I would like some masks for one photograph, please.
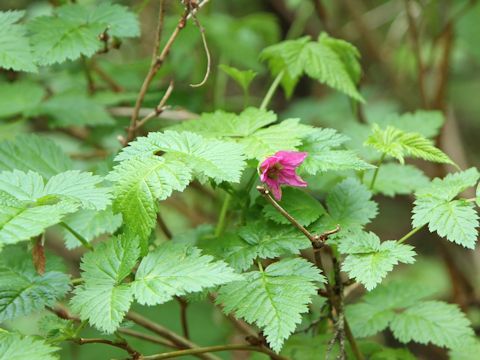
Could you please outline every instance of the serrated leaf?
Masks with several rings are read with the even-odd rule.
[[[364,101],[356,88],[355,83],[356,79],[351,76],[358,77],[358,51],[352,46],[343,41],[331,38],[327,34],[322,34],[317,42],[310,41],[310,37],[305,37],[295,40],[288,40],[268,47],[261,52],[261,59],[268,61],[271,72],[276,75],[283,71],[284,75],[282,79],[282,84],[288,96],[292,95],[293,89],[302,75],[305,74],[314,79],[344,93],[353,98],[359,101]]]
[[[34,108],[30,111],[30,115],[48,115],[52,119],[48,122],[51,127],[86,126],[87,125],[95,126],[106,125],[114,125],[115,121],[105,108],[93,99],[78,91],[70,91],[56,94]]]
[[[128,276],[135,265],[139,255],[138,240],[132,237],[123,236],[118,238],[113,238],[97,246],[94,252],[88,253],[83,257],[81,266],[84,283],[75,289],[75,294],[71,301],[72,309],[80,314],[81,320],[88,320],[90,324],[98,329],[107,333],[114,332],[123,319],[125,314],[128,310],[133,299],[132,285],[122,283],[123,279]]]
[[[233,67],[223,64],[219,64],[219,68],[227,74],[238,83],[245,93],[247,92],[250,84],[257,74],[254,70],[245,70],[243,71]]]
[[[433,138],[439,134],[439,131],[444,122],[444,117],[441,111],[434,111],[418,110],[412,113],[396,114],[391,114],[390,116],[373,119],[373,122],[379,124],[383,129],[390,125],[405,132],[416,132],[427,138]]]
[[[73,165],[71,161],[61,148],[52,141],[48,139],[32,134],[18,136],[11,140],[0,143],[0,171],[5,170],[12,170],[16,169],[26,172],[30,170],[37,172],[45,178],[49,178],[57,174],[71,169]]]
[[[316,294],[317,290],[315,283],[324,281],[323,277],[313,265],[302,259],[285,259],[268,266],[264,271],[255,271],[244,274],[245,280],[238,281],[222,286],[217,299],[218,303],[223,303],[225,313],[234,312],[236,316],[256,325],[262,329],[270,346],[274,351],[279,352],[286,338],[294,331],[296,326],[301,320],[301,314],[307,311],[307,305],[311,300],[312,296]]]
[[[139,26],[134,14],[129,12],[126,8],[119,5],[113,5],[109,2],[105,2],[95,7],[89,7],[79,4],[68,4],[55,9],[53,16],[39,16],[30,21],[28,28],[30,32],[33,51],[38,65],[47,65],[64,62],[66,60],[76,60],[82,55],[90,57],[104,45],[98,37],[107,30],[108,34],[119,37],[134,37],[139,35]]]
[[[296,150],[298,146],[302,143],[302,138],[311,131],[311,127],[306,125],[300,124],[300,119],[286,119],[280,123],[257,131],[249,136],[238,141],[243,147],[247,158],[253,158],[258,160],[262,160],[266,157],[272,155],[276,152],[282,150]]]
[[[60,17],[74,22],[91,23],[97,23],[102,25],[107,31],[109,35],[119,37],[138,37],[140,34],[140,30],[139,23],[135,14],[129,11],[127,7],[116,4],[112,4],[111,1],[103,1],[95,6],[88,7],[78,4],[72,4],[58,8],[57,12]]]
[[[62,273],[54,271],[48,272],[43,275],[38,275],[32,269],[12,268],[9,269],[1,267],[0,270],[0,322],[31,314],[38,311],[43,310],[45,306],[50,306],[65,295],[69,289],[70,280],[68,276]]]
[[[308,173],[313,175],[319,172],[349,170],[365,170],[372,169],[374,166],[360,159],[355,151],[349,150],[335,149],[350,139],[346,136],[338,133],[333,129],[321,129],[315,128],[303,139],[303,143],[299,148],[300,151],[308,152],[308,156],[302,164],[301,169]]]
[[[134,142],[130,143],[114,160],[121,161],[133,158],[148,157],[163,151],[172,158],[184,162],[184,167],[190,168],[195,172],[214,179],[217,182],[227,181],[232,182],[238,182],[245,165],[242,147],[232,142],[223,141],[212,139],[207,139],[195,133],[187,132],[166,131],[164,132],[151,133],[146,137],[139,138]]]
[[[400,282],[393,282],[388,284],[379,286],[367,294],[362,298],[362,302],[352,305],[346,306],[346,315],[353,332],[356,337],[366,337],[374,335],[386,328],[394,317],[396,309],[408,308],[431,294],[430,290],[426,287],[408,282],[398,283]]]
[[[338,224],[343,231],[361,227],[369,223],[377,215],[378,209],[377,204],[371,199],[372,195],[370,191],[362,184],[357,180],[352,178],[348,178],[335,186],[327,196],[326,203],[328,211],[327,215],[322,217],[316,227],[320,226],[322,231],[333,229]]]
[[[465,190],[476,185],[480,177],[480,174],[476,168],[471,168],[466,170],[446,175],[443,179],[437,178],[433,179],[429,185],[422,188],[414,194],[418,197],[425,197],[430,196],[448,201],[454,199],[459,194]]]
[[[301,233],[296,229],[291,226],[276,225],[263,221],[257,221],[248,224],[242,227],[238,230],[238,234],[227,234],[217,239],[210,239],[205,246],[206,250],[217,254],[235,268],[242,271],[248,269],[256,258],[267,259],[271,259],[286,254],[298,254],[300,250],[311,247],[310,241]]]
[[[454,164],[452,160],[444,153],[439,149],[435,147],[432,141],[417,133],[411,132],[405,132],[392,126],[388,126],[384,131],[375,123],[372,128],[372,135],[366,140],[365,144],[372,147],[383,154],[396,158],[403,165],[405,157],[409,157],[418,158],[433,162],[442,163]]]
[[[301,190],[289,187],[284,189],[281,202],[280,201],[281,206],[303,226],[308,226],[326,212],[320,202],[305,192]],[[267,204],[263,210],[265,217],[280,224],[290,224],[290,222],[283,216],[271,205]]]
[[[156,221],[157,201],[166,199],[174,190],[183,191],[191,179],[191,171],[183,162],[166,160],[164,157],[150,156],[122,161],[106,178],[114,182],[113,192],[115,196],[113,204],[114,211],[122,214],[126,233],[137,235],[141,238],[142,251],[146,252],[147,246],[146,242]]]
[[[41,101],[45,94],[44,89],[37,83],[26,81],[18,81],[11,83],[4,83],[0,84],[0,117],[8,117],[19,114],[25,115],[31,109],[38,105]]]
[[[415,253],[412,246],[397,243],[396,241],[388,241],[380,242],[380,239],[373,232],[356,232],[341,239],[339,246],[339,251],[347,256],[342,265],[342,269],[349,274],[350,278],[353,278],[364,285],[369,291],[376,287],[389,272],[392,271],[394,266],[401,262],[409,264],[414,262]]]
[[[56,360],[60,358],[55,354],[59,349],[48,344],[42,340],[32,336],[25,336],[15,333],[11,333],[4,330],[0,329],[0,360],[22,360],[26,359],[45,360]]]
[[[81,210],[67,216],[63,219],[63,223],[67,224],[71,228],[79,234],[85,239],[90,242],[94,239],[103,234],[111,234],[121,226],[122,222],[122,218],[121,214],[114,214],[110,207],[105,210],[100,211],[90,210]],[[82,245],[78,239],[69,231],[63,227],[62,231],[67,249],[73,249]]]
[[[412,227],[418,227],[427,224],[430,232],[437,232],[439,236],[444,237],[448,240],[468,248],[473,249],[477,240],[478,234],[477,227],[479,226],[478,215],[473,204],[462,200],[456,200],[448,201],[431,197],[420,197],[415,202],[412,218]]]
[[[215,137],[219,138],[228,137],[236,138],[243,137],[247,137],[256,131],[265,126],[275,122],[277,118],[276,114],[272,111],[261,110],[253,107],[249,107],[239,114],[230,113],[219,110],[213,113],[203,113],[199,118],[184,122],[179,125],[172,127],[173,130],[182,131],[189,131],[200,134],[207,137]]]
[[[386,196],[405,195],[410,194],[428,185],[429,181],[428,177],[419,169],[411,165],[404,165],[393,163],[386,164],[382,164],[378,171],[373,190],[374,193],[380,193]],[[363,182],[366,186],[370,186],[373,176],[374,171],[370,171],[363,177]]]
[[[213,261],[213,257],[206,255],[202,255],[199,249],[179,243],[170,242],[161,246],[142,260],[136,274],[133,286],[135,297],[140,304],[153,305],[164,303],[170,300],[175,296],[180,296],[194,292],[199,292],[205,289],[224,284],[240,279],[239,275],[235,274],[232,268],[222,261]]]
[[[8,11],[6,12],[0,12],[0,67],[9,70],[19,71],[36,72],[37,68],[35,65],[29,40],[26,35],[26,30],[24,25],[16,23],[24,16],[25,11]]]
[[[470,322],[456,305],[438,301],[425,301],[414,305],[402,312],[396,313],[394,318],[391,322],[390,327],[395,338],[404,343],[412,341],[423,344],[431,343],[441,347],[454,348],[462,345],[473,338],[474,334]]]

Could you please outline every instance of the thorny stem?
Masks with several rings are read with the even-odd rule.
[[[264,347],[253,346],[246,344],[230,344],[226,345],[212,346],[207,347],[175,351],[166,353],[147,356],[144,356],[139,359],[148,360],[154,360],[167,359],[190,355],[194,355],[209,352],[232,351],[236,350],[251,351],[264,353],[271,356],[271,358],[279,360],[287,360],[287,358],[274,353],[270,350]]]
[[[413,229],[400,239],[396,242],[401,243],[402,243],[406,241],[408,239],[415,234],[425,226],[426,225],[421,225],[423,226],[419,226]]]
[[[386,154],[382,154],[382,155],[377,164],[377,166],[374,172],[371,183],[370,184],[370,190],[373,190],[375,184],[379,171],[380,168],[386,156]]]
[[[84,247],[88,249],[93,251],[93,246],[81,235],[67,224],[65,222],[61,222],[60,225],[66,229],[80,241]]]
[[[284,71],[282,70],[276,77],[272,83],[265,96],[260,106],[260,109],[263,110],[267,109],[268,106],[272,98],[282,79],[284,75]]]

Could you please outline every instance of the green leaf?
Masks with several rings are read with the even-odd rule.
[[[333,129],[324,129],[314,128],[303,140],[303,144],[298,149],[308,153],[307,157],[300,168],[308,173],[313,175],[319,172],[347,170],[365,170],[373,168],[374,166],[365,162],[358,157],[355,151],[333,149],[340,146],[350,139],[346,136],[338,133]]]
[[[0,83],[0,117],[9,117],[13,115],[21,114],[23,115],[27,114],[29,110],[33,108],[39,104],[45,95],[44,89],[37,83],[26,81],[18,81],[11,83]]]
[[[129,11],[127,7],[116,4],[112,4],[111,1],[103,1],[95,6],[88,7],[77,4],[73,4],[61,7],[56,11],[60,17],[73,22],[82,22],[86,24],[93,23],[103,24],[104,30],[108,27],[107,33],[112,36],[129,38],[130,37],[138,37],[140,34],[140,28],[138,20],[135,14]]]
[[[314,198],[310,195],[303,191],[298,189],[289,187],[284,189],[282,199],[280,203],[283,208],[298,221],[301,225],[305,226],[309,225],[325,213],[325,210],[319,201]],[[265,217],[280,224],[290,224],[290,222],[275,209],[271,204],[267,204],[263,210]]]
[[[243,71],[233,67],[224,64],[220,64],[219,67],[223,71],[239,84],[245,93],[248,92],[248,87],[249,89],[250,84],[257,74],[254,70],[247,70]]]
[[[243,145],[246,157],[250,159],[254,158],[260,161],[266,157],[272,155],[276,152],[282,150],[295,150],[301,145],[303,136],[304,137],[311,131],[311,127],[306,125],[300,124],[300,119],[286,119],[280,123],[257,131],[249,136],[239,140],[239,144]]]
[[[165,132],[150,133],[147,137],[138,138],[135,142],[130,143],[128,147],[124,148],[120,154],[116,157],[115,161],[121,161],[133,158],[146,157],[150,157],[154,154],[164,152],[172,158],[184,162],[184,167],[191,168],[194,172],[213,179],[217,182],[227,181],[232,182],[239,182],[241,174],[245,165],[241,146],[231,142],[207,139],[197,134],[186,132],[165,131]]]
[[[335,186],[327,196],[326,203],[329,214],[321,218],[318,225],[321,227],[321,231],[332,229],[338,224],[343,231],[364,226],[370,222],[376,216],[378,211],[377,204],[371,200],[372,194],[366,187],[357,180],[352,178],[348,178]]]
[[[402,165],[405,157],[409,157],[418,158],[433,162],[442,163],[454,164],[452,160],[444,153],[433,145],[432,141],[417,133],[411,132],[405,132],[389,125],[384,131],[375,123],[372,129],[372,135],[366,140],[365,144],[374,148],[383,154],[396,158]]]
[[[71,169],[73,165],[71,161],[58,145],[49,139],[32,134],[20,135],[9,141],[0,142],[0,170],[12,170],[16,169],[27,172],[29,170],[37,172],[45,178],[49,178],[57,174]]]
[[[448,201],[454,199],[459,194],[465,190],[476,185],[480,177],[480,174],[476,168],[471,168],[467,170],[449,174],[442,179],[438,178],[433,179],[429,185],[422,188],[414,194],[418,197],[426,197],[430,196]]]
[[[358,91],[355,84],[358,79],[359,69],[358,57],[359,53],[353,46],[343,41],[331,38],[327,34],[322,34],[317,42],[310,41],[310,37],[305,37],[295,40],[288,40],[268,47],[261,52],[261,59],[268,61],[271,72],[276,75],[283,71],[285,72],[282,80],[282,84],[288,96],[292,95],[293,89],[302,75],[305,74],[314,79],[346,94],[356,100],[363,102],[363,98]]]
[[[473,204],[462,200],[456,200],[448,201],[432,197],[420,197],[415,201],[415,205],[413,210],[412,223],[413,227],[418,227],[427,224],[430,232],[437,232],[439,236],[444,237],[448,240],[463,246],[467,248],[474,249],[478,234],[477,227],[479,226],[478,215]]]
[[[106,208],[108,209],[100,211],[90,210],[81,210],[66,216],[62,221],[78,233],[89,242],[103,234],[111,234],[121,226],[122,222],[122,218],[121,214],[114,214],[110,208]],[[80,242],[71,232],[64,228],[61,228],[67,249],[73,249],[82,245]]]
[[[70,280],[68,276],[62,273],[54,271],[47,272],[43,275],[37,275],[32,269],[19,267],[17,268],[8,268],[0,267],[0,322],[27,315],[42,310],[47,306],[51,306],[65,295],[70,288],[69,284]]]
[[[392,197],[396,195],[408,195],[428,185],[429,181],[428,177],[419,169],[411,165],[404,165],[393,163],[386,164],[382,164],[378,171],[377,177],[374,185],[373,192]],[[366,186],[370,185],[373,177],[373,171],[369,171],[363,178],[363,182]]]
[[[285,254],[298,254],[300,250],[311,247],[310,241],[301,233],[296,229],[291,226],[286,226],[278,225],[263,221],[256,221],[243,226],[238,230],[238,234],[226,234],[216,240],[209,239],[204,248],[228,262],[231,266],[240,271],[247,270],[256,258],[267,259],[272,259]]]
[[[24,360],[28,359],[43,360],[55,360],[60,359],[54,353],[58,351],[59,349],[48,344],[42,340],[32,336],[23,336],[19,334],[8,332],[0,328],[0,360]]]
[[[33,50],[38,65],[48,65],[76,59],[83,55],[89,57],[101,49],[103,45],[98,36],[105,31],[110,35],[120,37],[134,37],[139,35],[139,25],[134,14],[129,12],[126,8],[119,5],[113,5],[109,2],[105,2],[97,6],[88,7],[78,4],[69,4],[57,8],[53,16],[39,16],[30,21],[29,28]]]
[[[169,242],[159,247],[153,252],[148,254],[142,261],[137,271],[133,285],[135,297],[140,304],[153,305],[164,303],[170,300],[175,296],[180,296],[194,292],[199,292],[205,289],[224,284],[240,279],[239,275],[235,274],[232,268],[222,261],[213,261],[213,257],[206,255],[202,255],[199,249],[179,243]]]
[[[444,123],[444,117],[442,112],[437,111],[418,110],[412,113],[396,114],[392,114],[386,117],[374,118],[372,122],[377,124],[384,129],[389,126],[392,126],[405,132],[413,132],[421,134],[424,138],[433,138],[438,135],[441,128]]]
[[[387,241],[381,242],[377,235],[371,232],[357,232],[342,238],[338,248],[340,252],[347,255],[342,265],[342,269],[349,274],[350,277],[363,284],[369,291],[376,287],[389,272],[392,271],[394,266],[401,262],[410,264],[414,262],[415,253],[412,246],[397,243],[396,241]]]
[[[215,137],[219,138],[228,137],[236,138],[243,137],[247,137],[256,131],[265,126],[275,122],[277,118],[276,114],[272,111],[262,110],[256,108],[250,107],[239,114],[230,113],[219,110],[213,113],[203,113],[199,118],[188,121],[172,127],[173,130],[182,131],[190,131],[208,137]]]
[[[353,332],[356,337],[366,337],[374,335],[388,327],[390,321],[394,318],[396,309],[408,308],[426,297],[431,295],[430,288],[409,282],[393,282],[385,285],[381,285],[369,292],[362,298],[362,302],[352,305],[346,306],[346,315]]]
[[[92,98],[88,97],[83,93],[76,91],[70,91],[59,94],[56,94],[30,111],[30,115],[48,115],[52,119],[49,123],[51,127],[61,127],[89,125],[93,126],[106,125],[114,125],[115,121],[103,106],[94,101]]]
[[[138,235],[141,240],[141,248],[144,253],[147,249],[147,240],[156,221],[157,201],[166,199],[174,190],[183,191],[191,179],[191,171],[183,162],[167,160],[163,157],[151,156],[152,157],[134,158],[122,161],[106,178],[114,182],[113,191],[115,195],[113,205],[114,212],[118,212],[122,214],[126,233]]]
[[[8,70],[34,72],[38,71],[36,66],[35,66],[29,41],[26,35],[26,30],[23,24],[16,24],[24,15],[25,11],[8,11],[6,12],[0,12],[0,67]]]
[[[404,311],[396,313],[395,317],[391,322],[390,327],[395,338],[404,344],[413,341],[423,344],[431,343],[441,347],[453,348],[461,346],[473,338],[474,333],[471,327],[470,322],[458,307],[457,305],[449,304],[438,301],[426,301],[413,305]]]
[[[93,252],[88,253],[83,257],[81,266],[84,283],[75,289],[75,294],[71,301],[72,310],[79,313],[82,320],[88,320],[91,325],[104,332],[111,333],[116,330],[128,310],[133,299],[132,288],[130,284],[122,284],[123,280],[130,274],[137,261],[139,254],[138,241],[134,238],[124,236],[117,238],[112,238],[108,241],[98,245]]]
[[[301,314],[308,311],[307,305],[318,290],[315,283],[324,281],[323,277],[313,265],[302,259],[286,259],[269,265],[265,270],[255,271],[244,274],[245,279],[222,286],[217,299],[218,303],[223,303],[225,313],[234,312],[236,316],[256,325],[263,331],[269,344],[274,351],[279,352],[285,340],[294,331],[296,326],[301,320]]]
[[[472,360],[472,354],[476,354],[480,353],[480,341],[476,340],[476,341],[469,342],[468,344],[463,344],[459,347],[455,347],[450,351],[449,355],[449,359],[452,360]]]
[[[30,21],[28,25],[33,54],[38,65],[49,65],[63,62],[67,60],[75,60],[82,56],[90,57],[101,48],[101,43],[98,37],[105,29],[104,24],[94,23],[83,23],[80,19],[74,21],[56,16],[39,16]]]

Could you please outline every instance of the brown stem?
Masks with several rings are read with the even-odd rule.
[[[123,92],[124,88],[116,82],[114,78],[112,77],[104,70],[92,59],[91,64],[91,69],[109,86],[112,91],[117,92]]]
[[[33,239],[32,256],[34,266],[38,274],[43,275],[45,272],[46,261],[44,245],[43,244],[43,235],[39,235]]]
[[[273,359],[280,360],[288,360],[288,359],[280,355],[274,353],[270,350],[266,348],[254,346],[246,344],[230,344],[226,345],[212,346],[201,348],[183,350],[141,357],[141,359],[148,360],[157,360],[174,358],[184,356],[193,355],[197,355],[208,352],[233,351],[235,350],[252,351],[264,353],[268,355]]]
[[[166,109],[165,105],[172,93],[174,85],[173,81],[170,81],[169,85],[165,93],[157,106],[153,111],[148,114],[141,120],[136,124],[136,130],[140,129],[143,125],[151,119],[157,117]]]
[[[80,345],[82,345],[96,343],[106,344],[115,347],[120,348],[126,351],[130,355],[131,359],[136,360],[141,358],[141,354],[137,351],[132,348],[127,342],[123,340],[117,341],[112,341],[107,339],[97,338],[79,338],[77,339],[72,339],[72,341]]]
[[[87,82],[87,89],[89,94],[94,94],[96,90],[96,86],[93,77],[91,73],[90,64],[86,57],[82,55],[81,58]]]
[[[160,213],[157,213],[157,222],[160,228],[168,240],[171,240],[173,236],[171,232]]]
[[[422,57],[419,36],[418,30],[412,13],[411,8],[410,0],[404,0],[405,9],[408,21],[409,27],[409,31],[412,42],[414,55],[417,63],[417,73],[420,96],[421,96],[422,107],[427,108],[428,104],[425,82],[425,68]]]
[[[157,35],[153,52],[151,65],[142,85],[133,110],[130,126],[129,126],[126,140],[126,144],[136,137],[137,123],[139,116],[139,112],[149,87],[155,76],[163,64],[180,32],[186,25],[188,19],[195,15],[200,8],[207,4],[209,0],[204,0],[194,9],[192,11],[188,5],[185,11],[179,20],[177,25],[159,55],[157,57],[158,49],[159,49],[158,45],[160,41],[161,31],[157,31]],[[159,28],[163,26],[164,0],[160,1],[159,22]]]
[[[117,330],[117,331],[122,334],[140,339],[171,348],[177,348],[177,346],[171,342],[168,341],[157,337],[130,329],[126,328],[121,328]]]
[[[189,330],[188,328],[187,313],[188,303],[183,299],[179,297],[176,297],[177,300],[180,306],[180,316],[182,331],[183,335],[186,339],[190,340]]]
[[[143,327],[153,332],[170,341],[181,348],[185,349],[189,349],[198,348],[198,345],[179,335],[166,328],[159,324],[153,322],[139,314],[134,312],[129,312],[126,317],[126,318]],[[211,354],[206,353],[202,353],[197,355],[197,357],[207,360],[220,360],[220,358]]]

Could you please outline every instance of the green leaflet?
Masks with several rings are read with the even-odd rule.
[[[438,301],[421,300],[430,294],[424,287],[407,283],[391,283],[385,286],[381,286],[364,296],[362,303],[347,306],[346,314],[355,335],[361,337],[371,336],[388,327],[392,330],[394,337],[404,343],[414,341],[424,344],[431,343],[441,347],[454,348],[472,341],[473,332],[469,321],[456,305]]]
[[[356,87],[360,72],[360,66],[358,60],[359,54],[354,46],[342,40],[332,38],[323,32],[317,41],[311,41],[309,36],[294,40],[288,40],[268,47],[261,52],[261,59],[268,62],[269,67],[272,73],[276,75],[283,71],[282,84],[288,96],[292,94],[294,88],[301,76],[305,74],[314,79],[344,93],[358,101],[364,101]]]
[[[24,15],[25,11],[7,11],[5,12],[0,12],[0,67],[17,71],[37,72],[37,68],[35,65],[29,40],[26,36],[26,27],[22,24],[16,24]]]
[[[55,271],[49,271],[42,275],[36,274],[34,270],[29,268],[21,267],[17,265],[19,267],[13,268],[0,267],[0,322],[31,314],[38,311],[43,310],[45,306],[51,306],[65,295],[69,289],[69,277],[62,273]]]
[[[122,6],[105,2],[96,7],[88,7],[78,4],[69,4],[57,8],[52,16],[39,16],[29,22],[28,27],[31,37],[32,48],[36,63],[40,65],[49,65],[63,62],[67,60],[76,60],[82,55],[90,57],[104,45],[97,37],[107,29],[110,35],[121,37],[134,37],[139,35],[139,25],[135,15]]]
[[[110,202],[110,189],[97,186],[104,180],[100,177],[77,171],[68,171],[53,176],[45,183],[42,177],[37,173],[31,171],[27,173],[17,170],[10,172],[6,171],[0,173],[0,215],[0,242],[4,244],[12,244],[39,235],[47,228],[60,222],[66,214],[75,212],[79,208],[101,210],[105,209]]]
[[[75,288],[74,296],[71,300],[72,309],[80,314],[81,320],[88,320],[91,325],[102,331],[109,333],[114,332],[121,322],[133,299],[133,294],[131,286],[122,282],[130,273],[137,261],[139,254],[138,240],[124,236],[117,238],[113,238],[97,246],[94,252],[87,253],[82,260],[81,268],[83,272],[81,277],[85,280],[83,284]]]
[[[388,126],[384,131],[375,123],[372,128],[372,135],[365,141],[365,145],[372,147],[383,154],[396,158],[403,165],[405,157],[411,157],[418,158],[433,162],[441,163],[454,164],[452,160],[444,153],[439,149],[435,147],[432,141],[415,132],[405,132],[392,126]]]
[[[58,145],[55,144],[52,140],[32,134],[20,135],[11,140],[0,142],[0,171],[5,170],[20,170],[26,172],[30,170],[37,172],[45,178],[49,178],[57,174],[71,169],[73,165],[71,161]]]
[[[342,269],[359,282],[363,284],[369,291],[376,287],[389,272],[400,262],[409,264],[414,262],[415,253],[412,246],[397,243],[396,241],[388,241],[380,242],[380,239],[373,233],[359,232],[355,232],[340,239],[339,251],[347,255],[342,265]]]
[[[32,336],[25,336],[15,333],[10,333],[0,328],[0,360],[24,359],[47,360],[56,360],[60,358],[55,353],[60,349],[48,344],[44,341]]]
[[[430,231],[437,232],[439,236],[444,237],[448,240],[468,248],[474,248],[477,238],[478,216],[473,203],[462,200],[453,200],[457,195],[466,189],[475,185],[480,177],[480,175],[474,167],[465,171],[447,175],[444,179],[434,179],[429,185],[422,188],[416,192],[416,198],[412,218],[412,227],[418,227],[427,224]]]
[[[180,243],[169,242],[160,246],[157,250],[150,253],[142,260],[135,276],[135,280],[132,284],[135,297],[139,303],[149,305],[161,304],[170,300],[175,296],[181,296],[188,293],[197,292],[233,281],[241,279],[241,275],[236,274],[224,261],[213,261],[213,257],[206,255],[202,255],[199,249]]]
[[[261,328],[266,336],[268,342],[274,351],[279,352],[286,338],[294,331],[296,326],[301,320],[301,314],[307,311],[307,304],[310,303],[312,297],[317,291],[316,283],[324,282],[324,278],[313,265],[302,259],[285,259],[270,265],[264,270],[248,272],[244,274],[245,279],[222,286],[217,299],[218,303],[223,304],[225,313],[234,312],[236,316],[256,325]]]

